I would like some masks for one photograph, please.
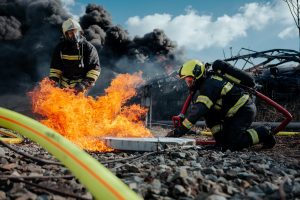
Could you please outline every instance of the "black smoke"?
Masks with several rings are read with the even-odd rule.
[[[0,89],[1,94],[10,93],[22,93],[32,89],[33,85],[43,77],[47,75],[49,68],[49,62],[54,45],[58,41],[61,34],[59,31],[62,22],[69,17],[64,10],[60,1],[56,0],[0,0],[0,80],[1,78]]]
[[[2,94],[9,93],[24,93],[31,89],[43,78],[48,75],[50,62],[53,49],[62,35],[61,30],[61,25],[63,21],[70,17],[64,9],[60,0],[0,0],[0,91]],[[181,61],[182,52],[178,50],[175,43],[169,39],[162,30],[156,29],[142,37],[137,37],[131,38],[126,30],[119,25],[113,24],[111,15],[101,6],[92,4],[88,4],[84,15],[80,17],[80,23],[83,29],[84,35],[97,49],[99,54],[101,66],[103,70],[100,78],[97,83],[99,89],[106,87],[113,76],[117,73],[135,72],[139,70],[143,71],[145,77],[149,77],[166,73],[167,68],[177,66]]]

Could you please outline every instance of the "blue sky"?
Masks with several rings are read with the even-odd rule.
[[[149,1],[143,0],[107,0],[95,1],[81,0],[77,1],[71,0],[62,0],[69,12],[78,17],[84,14],[85,6],[89,3],[94,3],[102,6],[111,14],[114,24],[118,24],[128,31],[131,37],[137,35],[141,36],[151,31],[155,28],[163,29],[169,38],[177,43],[178,47],[184,50],[186,58],[196,58],[208,62],[221,58],[224,58],[223,51],[228,58],[231,46],[234,56],[243,47],[258,51],[267,50],[273,48],[285,48],[299,50],[298,32],[292,17],[286,4],[281,0],[258,1],[252,0],[232,0],[228,1],[212,0],[153,0]]]

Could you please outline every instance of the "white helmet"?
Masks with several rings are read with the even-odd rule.
[[[80,33],[82,30],[82,29],[79,23],[75,20],[71,18],[67,19],[67,20],[63,22],[62,27],[63,34],[65,35],[66,32],[70,30],[77,29]]]
[[[68,18],[62,25],[62,29],[64,36],[65,39],[73,44],[79,44],[82,39],[81,35],[82,29],[79,23],[75,20],[71,18]],[[71,33],[68,33],[68,31],[71,31]]]

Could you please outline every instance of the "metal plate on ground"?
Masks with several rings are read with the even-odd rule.
[[[156,151],[164,149],[166,145],[196,145],[196,141],[194,139],[176,138],[157,137],[155,138],[125,138],[109,137],[105,137],[104,140],[106,145],[111,148],[119,150],[134,151]]]

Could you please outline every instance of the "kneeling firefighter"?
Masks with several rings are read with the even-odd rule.
[[[217,145],[223,149],[238,150],[251,146],[255,144],[262,143],[265,148],[272,148],[276,142],[269,126],[263,126],[252,129],[250,127],[256,116],[256,106],[254,101],[251,96],[247,91],[224,78],[224,77],[212,71],[206,71],[204,64],[197,60],[190,60],[183,64],[179,71],[179,75],[181,79],[184,79],[191,92],[195,94],[196,97],[190,111],[187,117],[183,116],[181,125],[167,135],[167,137],[180,137],[189,132],[191,128],[200,118],[204,118],[207,126],[211,131],[215,140]],[[216,60],[211,67],[216,68],[220,65],[230,65],[224,61]]]
[[[100,74],[100,68],[99,57],[96,48],[82,36],[82,30],[80,24],[71,18],[62,23],[63,40],[58,43],[54,50],[51,63],[49,78],[54,81],[56,86],[63,88],[70,88],[74,89],[75,93],[83,92],[87,90],[93,86],[98,78]]]

